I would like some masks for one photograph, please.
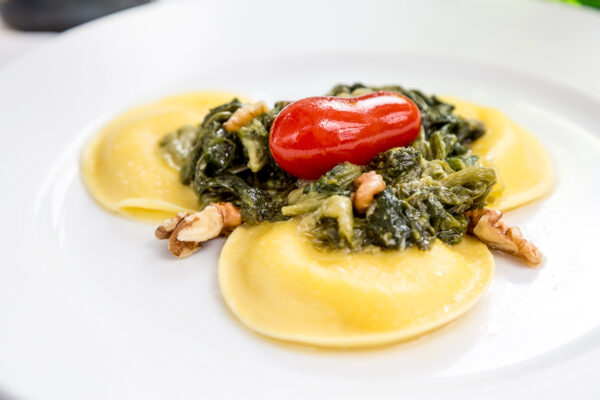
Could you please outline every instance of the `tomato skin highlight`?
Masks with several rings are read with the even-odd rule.
[[[418,135],[421,123],[421,117],[418,106],[406,97],[396,92],[375,92],[360,96],[347,98],[339,97],[312,97],[299,100],[288,105],[277,116],[271,128],[269,143],[274,159],[285,171],[298,178],[310,180],[318,178],[337,164],[347,161],[360,165],[368,163],[376,154],[391,148],[409,145]]]

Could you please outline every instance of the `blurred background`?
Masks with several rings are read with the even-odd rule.
[[[50,40],[58,33],[94,19],[129,8],[145,4],[154,1],[178,1],[176,0],[0,0],[0,67],[12,59]],[[565,7],[584,7],[593,12],[600,12],[600,0],[520,0],[524,1],[546,1],[565,4]]]

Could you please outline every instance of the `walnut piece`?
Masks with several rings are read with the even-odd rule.
[[[223,228],[223,217],[217,208],[211,204],[203,209],[201,212],[195,213],[185,218],[182,222],[182,227],[176,230],[172,236],[176,236],[176,240],[184,242],[196,242],[198,243],[206,241],[218,236]]]
[[[482,209],[467,212],[466,214],[470,221],[468,231],[476,236],[490,248],[496,249],[520,258],[530,267],[538,266],[541,262],[543,257],[537,247],[525,239],[518,227],[508,227],[502,220],[502,212],[491,209]]]
[[[228,234],[236,227],[242,224],[242,220],[240,210],[231,203],[213,203],[206,207],[201,211],[190,215],[189,213],[181,213],[167,220],[156,229],[155,236],[160,239],[169,239],[168,248],[171,253],[180,259],[190,255],[201,247],[201,243],[216,237],[222,234]]]
[[[265,102],[260,100],[259,102],[252,104],[245,105],[235,111],[227,121],[223,125],[223,126],[227,132],[235,132],[237,131],[251,121],[255,117],[268,112],[269,110]]]
[[[168,239],[171,235],[178,223],[184,218],[190,215],[188,212],[183,212],[177,214],[177,215],[164,221],[160,226],[156,228],[155,233],[156,238],[163,240],[164,239]]]
[[[362,174],[353,181],[353,184],[356,189],[353,198],[354,207],[358,213],[364,213],[372,202],[375,195],[381,192],[385,189],[386,185],[381,175],[377,174],[374,170],[369,172]]]
[[[169,251],[175,256],[179,258],[183,258],[187,257],[193,253],[201,247],[199,242],[190,241],[188,242],[179,240],[179,233],[183,230],[190,227],[196,220],[194,219],[191,220],[187,219],[198,213],[187,216],[179,222],[169,238],[168,247]]]
[[[239,208],[231,203],[227,202],[223,202],[219,203],[214,203],[212,204],[221,214],[223,221],[223,228],[221,233],[229,233],[238,226],[242,224],[242,216]]]

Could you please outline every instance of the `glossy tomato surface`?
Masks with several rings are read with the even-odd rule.
[[[420,110],[413,102],[401,94],[393,92],[376,92],[356,97],[315,97],[307,98],[291,103],[282,110],[273,123],[270,135],[270,148],[276,162],[288,173],[302,179],[316,179],[340,162],[348,161],[360,165],[368,163],[375,155],[392,147],[406,146],[412,142],[418,134],[421,122]]]

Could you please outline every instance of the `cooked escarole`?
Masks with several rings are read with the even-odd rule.
[[[254,224],[300,218],[299,228],[319,247],[357,250],[374,246],[386,249],[403,249],[414,246],[427,251],[436,238],[449,244],[459,243],[469,227],[468,211],[483,209],[497,178],[494,169],[480,165],[477,156],[470,154],[467,146],[485,134],[484,123],[462,117],[453,112],[454,107],[434,96],[396,86],[371,87],[360,84],[335,86],[327,95],[350,97],[381,90],[401,93],[417,105],[421,114],[421,132],[409,147],[393,148],[379,154],[367,165],[357,165],[347,162],[337,165],[314,182],[297,179],[284,171],[274,160],[269,148],[269,132],[275,118],[289,102],[277,102],[270,111],[262,102],[244,106],[237,98],[210,111],[199,126],[183,128],[164,137],[160,144],[163,156],[180,171],[181,182],[192,187],[198,196],[200,206],[228,203],[240,210],[243,223]]]
[[[467,230],[468,220],[464,215],[466,211],[483,207],[485,200],[495,181],[495,172],[490,168],[473,165],[455,171],[445,160],[426,161],[419,151],[409,147],[391,149],[377,156],[372,163],[362,168],[349,163],[340,164],[317,181],[306,186],[301,196],[296,199],[292,196],[288,199],[289,205],[283,208],[283,214],[289,216],[306,215],[311,222],[305,232],[320,244],[335,247],[349,247],[355,249],[371,245],[387,248],[402,249],[415,245],[422,249],[427,249],[436,237],[445,242],[452,244],[458,243]],[[336,203],[342,203],[341,198],[349,199],[356,194],[352,187],[352,183],[365,170],[373,171],[385,180],[385,189],[378,193],[364,215],[356,214],[351,207],[338,206],[337,214],[322,211],[332,209],[331,198],[337,198]],[[341,234],[349,229],[341,230],[340,220],[351,221],[353,234]],[[323,209],[322,205],[326,200],[329,205]],[[348,215],[340,217],[341,209]]]

